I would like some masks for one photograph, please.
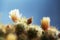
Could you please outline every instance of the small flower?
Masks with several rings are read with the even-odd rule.
[[[11,10],[9,13],[9,18],[10,18],[15,22],[17,22],[22,15],[23,14],[20,14],[18,9],[13,9],[15,10]]]
[[[27,24],[31,24],[32,22],[32,18],[30,18],[27,20]]]
[[[48,17],[43,17],[43,19],[41,21],[41,25],[43,30],[47,30],[50,25],[50,18]]]

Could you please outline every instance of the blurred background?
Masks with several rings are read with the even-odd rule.
[[[43,17],[47,17],[47,16],[51,18],[51,25],[54,26],[56,26],[60,31],[60,0],[0,0],[0,22],[4,24],[9,24],[13,23],[12,20],[9,19],[9,11],[13,10],[14,9],[19,9],[19,11],[24,15],[22,16],[27,16],[25,17],[29,18],[33,16],[33,23],[39,25],[40,25],[40,21]]]

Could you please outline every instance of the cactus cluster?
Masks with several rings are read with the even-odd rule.
[[[20,14],[18,9],[16,9],[9,12],[9,14],[10,20],[11,18],[14,23],[13,24],[3,25],[0,24],[0,40],[60,40],[60,31],[54,27],[50,25],[50,18],[48,17],[43,17],[41,21],[41,25],[36,25],[32,24],[32,18],[28,18],[28,19],[24,17],[23,18],[21,14]]]

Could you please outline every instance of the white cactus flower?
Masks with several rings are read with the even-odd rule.
[[[21,19],[22,14],[20,14],[18,9],[13,9],[15,10],[11,10],[9,13],[9,18],[10,18],[15,22],[19,20],[20,17]]]

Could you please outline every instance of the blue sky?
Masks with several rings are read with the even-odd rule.
[[[51,18],[51,25],[55,26],[60,29],[60,17],[59,19],[60,15],[60,0],[0,0],[0,22],[5,23],[3,24],[7,24],[12,23],[12,20],[9,19],[9,11],[15,9],[19,9],[19,11],[24,15],[22,16],[27,16],[25,17],[29,18],[33,16],[33,23],[36,24],[40,25],[40,21],[42,18],[43,17],[47,17],[47,16]]]

